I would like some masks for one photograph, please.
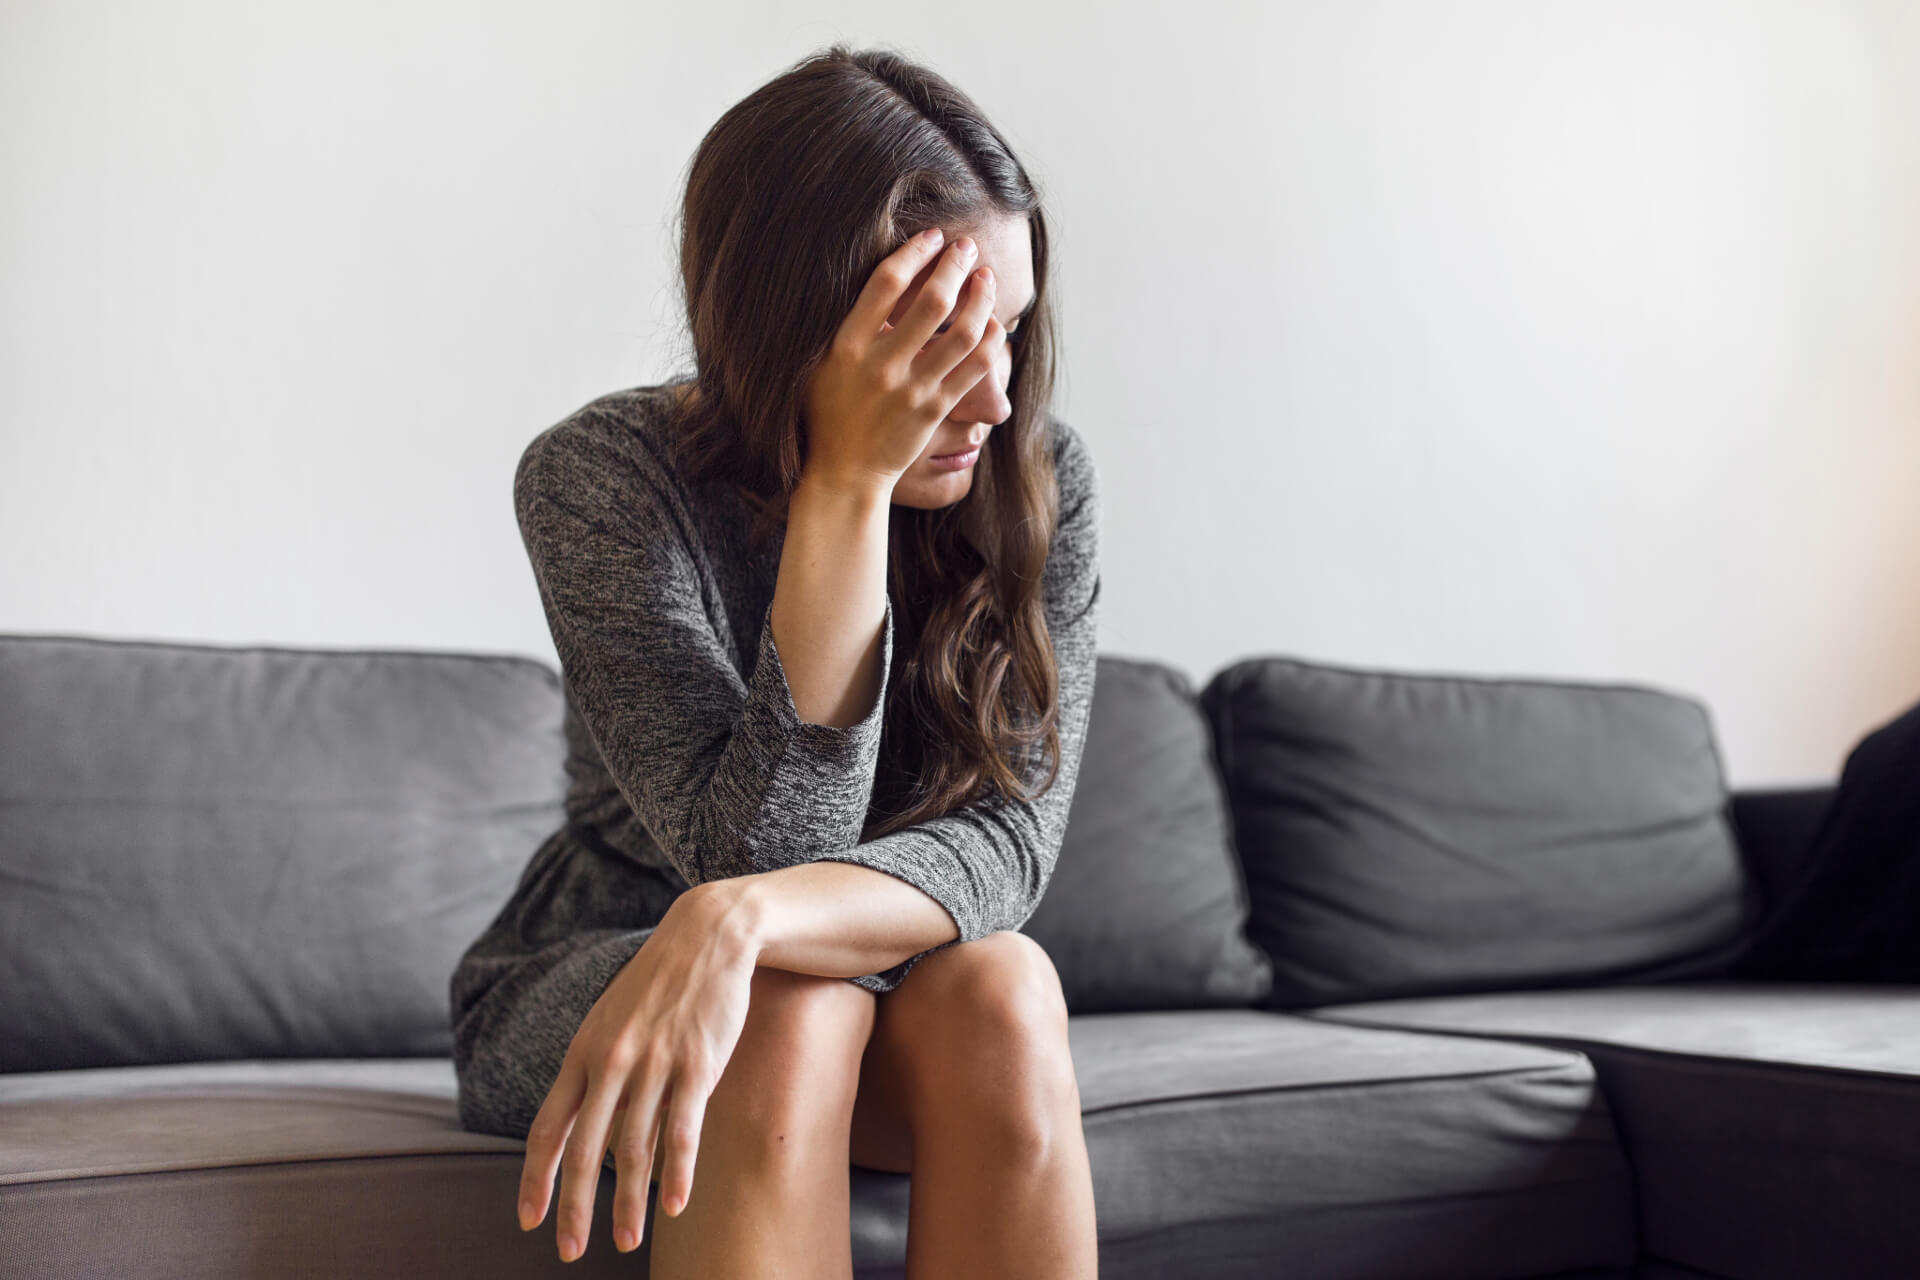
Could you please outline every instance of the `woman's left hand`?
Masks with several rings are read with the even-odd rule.
[[[662,1211],[677,1216],[690,1196],[705,1107],[743,1031],[759,954],[747,936],[729,923],[727,880],[684,891],[631,960],[618,972],[578,1027],[550,1091],[530,1127],[520,1191],[519,1219],[523,1231],[537,1227],[545,1217],[557,1167],[562,1179],[555,1229],[563,1262],[584,1254],[605,1153],[612,1148],[617,1169],[612,1232],[622,1252],[637,1248],[642,1238],[660,1120],[665,1118],[660,1200]]]

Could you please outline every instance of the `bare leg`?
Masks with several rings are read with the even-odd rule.
[[[910,1165],[912,1180],[907,1272],[913,1280],[977,1277],[1093,1278],[1097,1273],[1097,1238],[1092,1180],[1067,1036],[1067,1011],[1057,975],[1043,949],[1023,934],[1004,932],[931,955],[919,963],[896,991],[882,995],[853,1118],[853,1159],[879,1169]]]
[[[695,1163],[692,1194],[680,1216],[652,1212],[649,1274],[657,1280],[704,1280],[715,1277],[845,1280],[850,1276],[849,1134],[859,1066],[875,1017],[875,996],[850,982],[764,967],[755,972],[749,1011],[742,1035],[707,1106]]]

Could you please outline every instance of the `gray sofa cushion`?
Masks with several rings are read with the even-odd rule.
[[[460,952],[498,910],[532,851],[560,821],[565,786],[559,679],[531,659],[451,654],[243,648],[18,635],[0,637],[0,882],[0,1072],[243,1057],[451,1054],[447,981]]]
[[[1510,1057],[1515,1045],[1422,1035],[1401,1041],[1328,1039],[1313,1019],[1252,1009],[1082,1015],[1069,1026],[1104,1243],[1100,1273],[1105,1280],[1157,1280],[1169,1276],[1545,1276],[1587,1267],[1622,1267],[1635,1257],[1631,1175],[1590,1063],[1576,1054],[1554,1059]]]
[[[1246,937],[1247,895],[1231,846],[1225,798],[1212,760],[1210,736],[1187,676],[1154,660],[1100,656],[1082,763],[1061,852],[1046,894],[1022,931],[1042,943],[1054,962],[1073,1013],[1250,1004],[1265,996],[1271,977],[1265,957]]]
[[[1069,1026],[1098,1207],[1103,1278],[1144,1280],[1201,1269],[1208,1275],[1541,1275],[1632,1260],[1635,1244],[1629,1170],[1588,1060],[1554,1048],[1352,1027],[1249,1008],[1080,1015]],[[84,1273],[201,1276],[458,1275],[476,1277],[558,1273],[552,1220],[523,1236],[512,1218],[524,1144],[459,1128],[450,1060],[236,1062],[0,1076],[0,1202],[9,1259],[23,1275]],[[910,1176],[852,1167],[851,1231],[858,1275],[896,1274],[905,1259]],[[641,1260],[610,1245],[613,1172],[603,1172],[583,1274],[642,1275]]]
[[[1397,673],[1259,656],[1216,672],[1199,696],[1214,732],[1252,902],[1249,932],[1274,962],[1271,1007],[1290,1008],[1393,996],[1640,980],[1689,972],[1749,929],[1761,908],[1757,888],[1747,879],[1727,814],[1728,793],[1706,710],[1697,700],[1643,686]]]
[[[1368,1002],[1318,1009],[1311,1015],[1328,1021],[1526,1040],[1581,1051],[1594,1061],[1634,1163],[1644,1244],[1650,1252],[1718,1276],[1920,1276],[1920,1219],[1914,1215],[1914,1153],[1920,1149],[1920,985],[1703,982]]]

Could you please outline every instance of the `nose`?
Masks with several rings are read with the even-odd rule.
[[[971,432],[977,444],[992,427],[1006,420],[1012,413],[1012,407],[998,369],[991,371],[970,389],[949,415],[949,420],[962,425],[972,425],[979,428]]]

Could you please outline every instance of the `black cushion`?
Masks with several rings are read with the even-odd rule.
[[[1253,1004],[1265,996],[1271,976],[1265,959],[1246,937],[1248,899],[1229,841],[1229,819],[1206,725],[1189,679],[1178,670],[1155,661],[1100,655],[1087,737],[1060,857],[1041,904],[1021,930],[1043,944],[1059,973],[1073,1012],[1138,1010]]]
[[[1269,1007],[1286,1008],[1374,998],[1685,976],[1748,930],[1761,902],[1743,867],[1728,817],[1729,797],[1706,709],[1695,699],[1643,686],[1363,670],[1271,656],[1246,659],[1217,672],[1199,695],[1215,737],[1251,898],[1250,932],[1275,967]]]

